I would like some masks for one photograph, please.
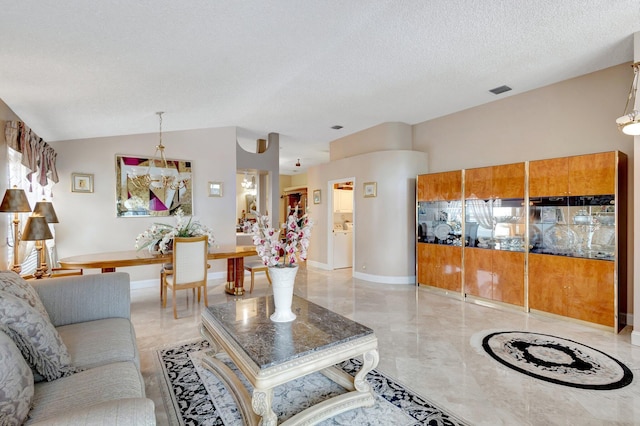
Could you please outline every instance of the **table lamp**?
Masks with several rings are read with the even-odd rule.
[[[42,201],[36,203],[34,208],[33,213],[41,216],[44,216],[48,224],[55,223],[59,223],[55,210],[52,203],[43,199]],[[41,266],[45,274],[48,272],[47,257],[47,253],[46,245],[44,241],[42,241],[43,248],[43,253]]]
[[[18,260],[18,252],[20,239],[19,224],[20,222],[18,213],[23,212],[32,212],[24,190],[14,187],[6,190],[2,201],[0,204],[0,212],[7,212],[14,213],[13,222],[13,262],[11,269],[18,274],[21,272],[21,267]]]
[[[37,261],[38,266],[34,276],[37,279],[44,277],[46,266],[44,271],[41,263],[41,259],[44,240],[52,239],[53,237],[46,219],[44,216],[36,215],[34,214],[28,218],[22,235],[22,240],[29,241],[36,241]]]

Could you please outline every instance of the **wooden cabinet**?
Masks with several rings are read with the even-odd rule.
[[[418,283],[435,287],[445,290],[456,292],[460,292],[462,287],[461,281],[462,259],[462,247],[433,244],[418,243],[418,273]]]
[[[464,284],[465,294],[480,297],[485,299],[507,303],[524,307],[524,284],[525,270],[524,253],[498,250],[489,250],[466,247],[464,253]]]
[[[423,201],[460,200],[462,193],[462,171],[447,172],[419,175],[417,179],[417,201]]]
[[[626,309],[627,265],[627,156],[620,151],[607,152],[549,159],[418,176],[417,189],[418,222],[417,279],[419,283],[461,293],[463,297],[483,299],[522,307],[526,310],[550,313],[621,330],[624,324],[617,320]],[[447,240],[436,236],[442,229],[448,229]]]
[[[607,152],[594,154],[569,157],[569,193],[572,195],[591,195],[614,194],[616,187],[616,152]]]
[[[517,198],[524,198],[525,190],[525,163],[515,163],[504,165],[494,166],[479,168],[465,170],[465,174],[464,189],[465,199]]]
[[[525,193],[525,163],[518,163],[496,166],[492,167],[493,178],[492,181],[492,189],[494,197],[507,199],[518,198],[523,198]]]
[[[334,195],[333,199],[334,207],[334,212],[345,213],[349,213],[353,212],[353,191],[351,190],[334,189]]]
[[[558,158],[533,161],[529,162],[529,197],[558,196],[566,196],[568,191],[568,158]]]
[[[610,327],[614,327],[616,323],[615,284],[614,274],[615,262],[589,259],[579,259],[569,257],[529,254],[529,309],[538,310]]]
[[[529,197],[540,197],[577,195],[599,195],[615,193],[617,155],[616,151],[568,157],[533,161],[529,162]]]

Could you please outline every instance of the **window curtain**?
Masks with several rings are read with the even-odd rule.
[[[16,187],[24,189],[32,209],[36,202],[43,200],[51,200],[53,185],[59,181],[56,166],[56,152],[21,121],[8,121],[5,125],[5,138],[7,146],[8,174],[9,187]],[[22,266],[22,273],[32,273],[37,265],[36,254],[34,250],[35,242],[29,241],[20,241],[18,248],[18,259]],[[45,256],[50,267],[52,266],[52,259],[56,259],[55,234],[54,239],[45,241]],[[12,240],[8,252],[8,263],[12,264],[14,245]],[[21,228],[26,223],[29,213],[22,213],[20,217]],[[9,230],[10,240],[14,238],[11,230]]]

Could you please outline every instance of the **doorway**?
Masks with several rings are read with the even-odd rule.
[[[329,191],[330,197],[328,205],[329,210],[328,215],[329,220],[328,251],[328,257],[331,261],[331,269],[352,268],[354,263],[355,252],[354,194],[354,188],[355,178],[344,178],[329,182]]]

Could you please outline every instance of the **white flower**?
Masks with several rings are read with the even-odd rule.
[[[158,245],[161,252],[166,252],[172,249],[173,240],[175,236],[182,237],[189,237],[207,235],[209,245],[212,245],[215,241],[212,230],[196,221],[190,216],[187,220],[182,209],[179,207],[175,214],[176,225],[172,226],[167,224],[159,223],[154,223],[146,230],[137,236],[135,247],[138,250],[151,245]]]
[[[273,228],[270,224],[268,216],[262,216],[256,212],[257,219],[252,228],[253,234],[253,242],[256,247],[258,255],[266,266],[292,265],[296,263],[298,258],[306,261],[311,231],[313,224],[306,214],[298,220],[297,215],[291,214],[288,218],[287,223],[283,225],[283,230],[284,238],[281,239],[281,234],[280,229]]]

